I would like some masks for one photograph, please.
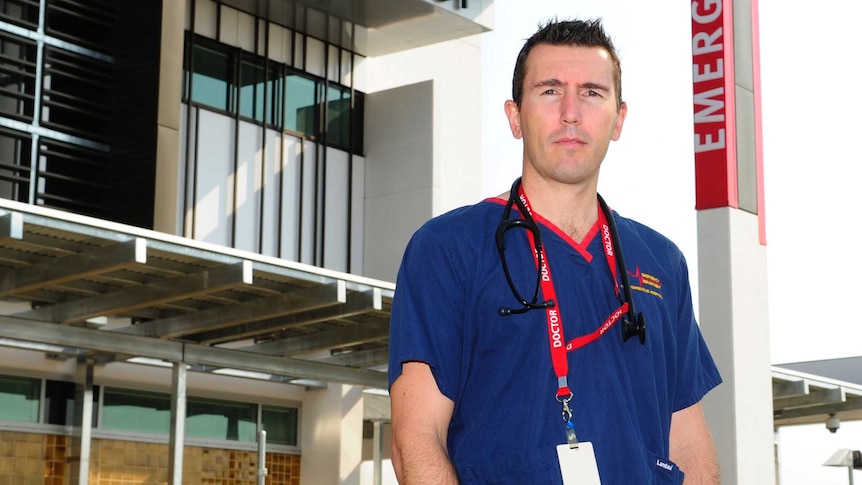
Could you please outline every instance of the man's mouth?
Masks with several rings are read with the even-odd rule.
[[[573,146],[571,147],[580,146],[586,144],[584,140],[576,137],[563,137],[556,140],[555,143],[566,146]]]

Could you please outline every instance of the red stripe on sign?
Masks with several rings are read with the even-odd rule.
[[[763,158],[762,129],[761,88],[759,38],[759,21],[758,0],[751,0],[752,54],[753,69],[754,109],[754,126],[756,185],[757,211],[759,230],[759,241],[761,245],[766,245],[765,203]]]

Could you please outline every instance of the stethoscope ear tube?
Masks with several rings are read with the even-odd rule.
[[[539,293],[541,278],[541,272],[537,270],[535,288],[531,300],[525,299],[517,290],[510,274],[505,256],[505,232],[509,229],[516,227],[525,229],[532,235],[537,262],[537,268],[541,268],[543,254],[541,239],[541,233],[528,208],[520,199],[519,194],[521,178],[517,178],[513,184],[502,217],[495,234],[495,242],[507,282],[517,301],[521,304],[521,308],[499,307],[498,314],[503,317],[525,313],[531,310],[553,308],[555,304],[553,298],[539,303]],[[622,319],[623,342],[637,335],[641,344],[645,344],[645,330],[644,315],[635,311],[629,280],[613,215],[603,198],[597,194],[598,202],[607,222],[610,237],[623,288],[622,296],[617,292],[621,305],[628,305],[627,313]],[[508,220],[513,207],[517,207],[522,219]]]
[[[541,234],[529,211],[518,196],[521,178],[517,178],[514,182],[511,189],[509,198],[502,217],[495,234],[495,241],[505,276],[511,290],[517,301],[521,304],[521,308],[499,307],[498,314],[503,317],[525,313],[530,310],[552,308],[556,303],[552,300],[538,302],[541,278],[541,272],[537,270],[535,286],[531,301],[526,300],[517,290],[510,274],[505,256],[505,232],[514,227],[523,228],[532,234],[535,253],[539,259],[538,266],[541,267],[542,249]],[[523,219],[508,220],[512,207],[516,206]]]

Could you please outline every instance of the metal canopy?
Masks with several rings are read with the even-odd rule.
[[[817,375],[862,386],[862,356],[857,356],[853,357],[848,357],[786,363],[777,365],[783,369],[801,372],[810,375]]]
[[[772,371],[773,403],[774,427],[805,424],[825,423],[832,413],[842,421],[862,420],[862,385],[773,366]]]
[[[333,271],[59,211],[0,199],[0,301],[0,345],[46,350],[54,356],[89,357],[105,362],[142,358],[188,363],[193,371],[231,373],[236,376],[251,371],[258,377],[310,386],[336,382],[386,389],[389,315],[394,284]]]

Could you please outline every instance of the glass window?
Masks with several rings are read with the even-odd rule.
[[[264,108],[264,71],[263,67],[255,63],[248,61],[243,61],[241,65],[240,78],[240,115],[262,121]]]
[[[75,382],[69,382],[48,380],[46,383],[46,392],[44,416],[44,422],[49,424],[64,425],[72,425],[74,420],[75,398]],[[94,395],[97,393],[94,389]]]
[[[0,113],[24,121],[32,121],[34,108],[35,78],[35,70],[37,47],[34,42],[0,31]]]
[[[192,84],[191,89],[192,101],[213,107],[230,112],[232,95],[231,70],[230,56],[226,53],[200,45],[195,45],[194,50]]]
[[[285,79],[284,122],[284,128],[309,135],[315,135],[317,131],[317,83],[310,79],[297,75],[287,75]]]
[[[187,405],[186,435],[190,437],[221,440],[256,442],[257,426],[257,408],[255,404],[188,398]]]
[[[9,131],[0,128],[0,197],[8,199],[26,202],[29,196],[30,170],[30,159],[31,141],[28,135],[24,133]]]
[[[38,423],[40,394],[40,380],[36,379],[0,376],[0,420],[31,422]]]
[[[70,42],[74,44],[102,50],[108,50],[111,55],[110,49],[117,48],[118,12],[122,4],[118,2],[91,2],[60,0],[43,2],[46,6],[45,19],[45,33]],[[27,3],[36,4],[42,3],[30,1]]]
[[[282,116],[281,112],[283,108],[282,95],[282,88],[283,78],[281,70],[278,66],[274,65],[270,67],[266,85],[268,105],[267,122],[271,125],[278,127],[282,127]]]
[[[337,87],[329,86],[327,92],[327,126],[326,139],[328,144],[342,148],[348,148],[350,140],[350,97],[350,92]]]
[[[283,408],[279,407],[263,406],[262,413],[262,425],[267,434],[267,443],[284,445],[297,446],[297,441],[298,411],[294,408]]]
[[[280,100],[281,76],[277,68],[270,68],[266,78],[264,77],[265,69],[258,61],[244,60],[241,65],[240,86],[239,90],[240,115],[260,121],[264,121],[264,115],[266,110],[266,123],[280,127],[280,111],[282,104]]]
[[[25,0],[5,0],[0,3],[0,18],[25,27],[34,29],[38,26],[39,7],[38,2],[34,2]]]
[[[149,433],[168,434],[170,430],[170,395],[132,390],[111,388],[113,389],[105,389],[102,413],[102,428],[108,430],[117,430]]]
[[[47,380],[45,391],[45,401],[43,407],[43,422],[48,424],[68,426],[75,424],[75,404],[77,388],[74,382]],[[94,402],[92,420],[92,425],[95,429],[97,425],[97,411],[99,404],[99,386],[93,386],[93,392],[92,396]]]

